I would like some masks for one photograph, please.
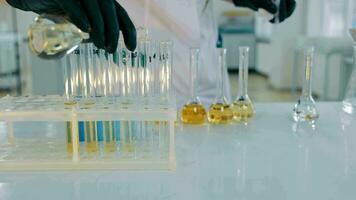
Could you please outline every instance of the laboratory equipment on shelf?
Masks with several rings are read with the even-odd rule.
[[[305,69],[303,79],[302,93],[297,103],[294,107],[293,112],[293,118],[296,122],[311,121],[315,121],[319,116],[318,112],[316,108],[316,104],[312,96],[312,78],[314,55],[314,47],[310,47],[305,50],[305,64],[304,62]]]
[[[214,102],[210,107],[209,111],[208,112],[208,119],[209,123],[214,124],[229,124],[233,119],[233,112],[227,99],[224,93],[224,85],[226,84],[224,76],[224,74],[226,70],[226,52],[227,50],[223,48],[219,48],[221,49],[218,49],[219,57],[218,62],[219,60],[219,73],[217,73],[217,81],[218,79],[216,90],[216,96]]]
[[[200,50],[196,48],[191,48],[190,51],[190,98],[188,102],[184,105],[181,111],[181,121],[185,124],[197,124],[195,125],[203,124],[205,123],[207,115],[207,113],[197,94],[197,87],[198,77],[197,79],[199,68],[199,60]]]
[[[350,33],[354,41],[354,65],[352,73],[348,84],[345,98],[343,102],[343,110],[347,113],[351,114],[355,114],[356,112],[356,29],[350,29]]]
[[[42,58],[47,59],[60,58],[70,53],[84,40],[89,39],[89,34],[82,31],[73,24],[69,22],[64,18],[59,16],[49,15],[43,15],[36,17],[34,23],[30,26],[28,31],[29,41],[29,45],[32,51],[37,55]]]
[[[253,104],[248,94],[248,71],[249,51],[249,47],[239,47],[239,72],[238,91],[238,95],[236,99],[233,103],[231,107],[233,111],[234,119],[237,122],[246,122],[248,121],[254,116],[255,112]]]
[[[64,85],[65,92],[63,96],[46,96],[12,97],[8,96],[0,99],[0,121],[5,121],[8,128],[3,138],[0,134],[0,170],[44,170],[99,169],[175,169],[174,134],[174,126],[177,116],[175,100],[170,90],[171,72],[173,55],[171,50],[172,42],[168,41],[160,42],[162,46],[158,56],[152,51],[158,51],[148,35],[145,40],[139,35],[137,51],[131,52],[125,47],[121,38],[116,54],[111,54],[96,48],[91,44],[84,43],[63,59]],[[19,133],[12,126],[29,123],[36,128],[44,124],[48,128],[42,133],[47,133],[47,129],[57,133],[29,136],[25,133]],[[165,88],[162,90],[155,90],[155,85]],[[159,73],[162,78],[154,75]]]

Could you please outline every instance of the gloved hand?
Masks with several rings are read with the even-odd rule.
[[[126,45],[129,50],[134,50],[136,47],[136,30],[134,25],[124,8],[114,0],[5,0],[13,7],[26,11],[32,11],[39,14],[55,14],[69,16],[70,21],[83,31],[90,33],[90,38],[98,48],[102,48],[112,53],[116,50],[118,44],[119,34],[120,30],[123,34],[124,40]]]
[[[273,0],[233,0],[234,4],[237,6],[242,7],[246,7],[256,11],[260,8],[264,9],[270,13],[272,14],[276,14],[277,12],[277,6],[275,5]],[[279,22],[283,22],[286,18],[290,17],[291,15],[294,11],[295,10],[296,4],[295,0],[280,0],[279,13]],[[276,22],[275,18],[273,18],[270,22],[274,23]]]
[[[294,0],[280,0],[279,13],[278,18],[279,16],[279,23],[283,22],[286,19],[291,16],[294,11],[296,7],[296,1]],[[270,22],[274,23],[278,22],[274,17]]]

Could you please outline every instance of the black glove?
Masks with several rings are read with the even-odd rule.
[[[233,0],[234,4],[237,6],[242,7],[246,7],[256,11],[260,8],[264,9],[270,13],[273,14],[277,13],[277,6],[275,5],[273,0]],[[296,5],[296,4],[295,0],[280,0],[279,15],[279,22],[283,22],[286,18],[290,17],[293,12],[294,12]],[[273,18],[270,22],[274,23],[276,22],[275,18]]]
[[[85,32],[89,32],[91,39],[97,47],[102,48],[112,53],[116,50],[118,44],[119,34],[120,30],[123,34],[124,40],[126,45],[129,50],[134,50],[136,47],[136,30],[134,25],[124,8],[114,0],[5,0],[13,7],[26,11],[32,11],[39,14],[55,14],[69,16],[70,21],[83,31]]]
[[[286,19],[291,16],[294,11],[296,7],[296,1],[294,0],[282,0],[280,1],[279,12],[279,23],[284,21]],[[275,23],[277,22],[275,18],[274,18],[269,22]]]

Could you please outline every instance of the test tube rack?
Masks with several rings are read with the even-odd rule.
[[[40,171],[53,170],[57,171],[68,170],[175,170],[175,161],[174,124],[177,118],[175,104],[173,100],[166,104],[143,103],[149,101],[143,98],[138,100],[131,101],[131,104],[125,104],[119,98],[108,103],[107,98],[96,98],[95,103],[88,108],[87,103],[79,101],[74,105],[70,105],[66,104],[65,98],[61,96],[38,96],[16,97],[7,96],[0,99],[0,171]],[[152,138],[152,148],[158,147],[156,150],[148,151],[143,148],[136,148],[133,152],[127,153],[121,151],[120,147],[121,143],[118,142],[117,152],[111,153],[103,153],[101,149],[93,155],[84,151],[79,138],[78,123],[82,121],[86,121],[155,122],[156,124],[165,124],[165,128],[159,128],[159,133]],[[67,153],[66,129],[64,124],[72,122],[71,131],[72,153]],[[47,124],[43,130],[38,131],[35,126],[42,125],[43,123]],[[151,99],[150,102],[159,102]],[[160,141],[165,137],[164,142]]]

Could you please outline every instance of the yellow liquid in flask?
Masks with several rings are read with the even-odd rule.
[[[251,102],[241,101],[235,101],[232,105],[233,114],[234,116],[234,120],[240,122],[246,122],[248,121],[254,116],[255,112],[253,105]]]
[[[203,105],[195,103],[190,103],[192,104],[185,105],[182,110],[181,113],[181,119],[183,123],[188,124],[204,124],[206,120],[206,116],[207,116],[205,108],[204,109]]]
[[[219,103],[217,103],[212,105],[211,104],[210,109],[208,115],[208,119],[210,123],[215,124],[227,124],[233,121],[233,111],[230,107],[230,105]]]

